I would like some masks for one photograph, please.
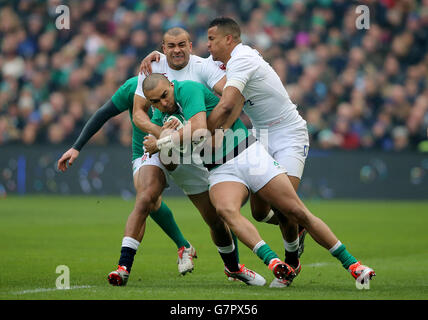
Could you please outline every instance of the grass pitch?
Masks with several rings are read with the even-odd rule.
[[[22,197],[10,197],[0,200],[0,253],[2,264],[0,276],[0,300],[29,299],[84,299],[211,300],[244,300],[337,299],[353,300],[358,299],[400,299],[428,299],[428,232],[428,202],[372,201],[305,201],[310,210],[325,221],[354,256],[375,269],[377,275],[369,290],[358,290],[352,278],[328,252],[319,246],[308,236],[305,243],[305,252],[302,258],[303,270],[290,287],[285,289],[272,289],[268,287],[252,287],[236,282],[228,282],[224,274],[222,262],[209,236],[208,229],[197,212],[186,198],[165,198],[164,200],[173,211],[177,222],[185,236],[198,251],[194,272],[183,277],[178,275],[176,263],[177,258],[175,245],[152,220],[148,221],[145,236],[136,257],[127,287],[111,287],[106,279],[108,273],[115,269],[119,256],[124,227],[127,217],[133,206],[133,201],[125,201],[117,197],[75,197],[27,196]],[[256,225],[264,240],[283,258],[283,244],[278,227],[253,221],[247,204],[242,212]],[[274,278],[265,265],[247,248],[241,243],[239,248],[241,261],[264,276],[269,283]],[[55,268],[60,265],[66,265],[70,271],[70,290],[57,290],[55,285],[58,275]]]

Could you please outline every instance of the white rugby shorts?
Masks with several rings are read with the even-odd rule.
[[[265,131],[253,129],[253,133],[263,145],[270,155],[286,169],[287,175],[296,177],[301,179],[309,149],[309,137],[306,122],[289,128],[283,127],[272,127],[267,130],[267,136]]]
[[[286,170],[276,161],[271,157],[260,142],[256,141],[234,158],[219,166],[211,170],[209,177],[210,188],[219,183],[224,182],[238,182],[246,186],[250,191],[254,193],[258,191],[272,179],[279,174],[286,173]]]
[[[150,158],[147,152],[142,157],[136,159],[132,162],[133,166],[133,175],[135,175],[142,166],[153,165],[159,167],[164,172],[168,188],[170,184],[170,179],[172,179],[179,188],[187,195],[193,195],[205,192],[209,190],[209,183],[208,179],[209,173],[207,169],[201,165],[191,164],[184,164],[178,165],[174,171],[168,171],[160,160],[159,153],[153,154]]]

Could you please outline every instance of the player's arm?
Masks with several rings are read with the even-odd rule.
[[[90,117],[81,132],[79,136],[70,149],[64,153],[58,161],[58,170],[64,172],[68,169],[68,165],[72,165],[75,160],[79,155],[80,151],[93,135],[95,135],[105,123],[111,118],[121,113],[121,112],[114,104],[111,99],[110,99]]]
[[[224,87],[226,83],[226,76],[223,76],[213,87],[214,92],[218,94],[220,96],[222,96]]]
[[[230,128],[233,124],[239,117],[242,111],[243,106],[245,100],[239,89],[234,86],[227,86],[223,91],[222,97],[217,105],[213,110],[208,118],[207,123],[207,127],[210,132],[214,133],[215,129],[221,128],[226,129]]]
[[[150,102],[146,99],[137,94],[134,95],[133,112],[133,120],[137,127],[144,132],[148,133],[155,136],[155,137],[159,137],[161,132],[161,127],[160,127],[152,122],[148,114],[148,111],[150,107]]]
[[[240,56],[239,59],[230,59],[228,62],[226,75],[227,81],[224,87],[222,96],[218,104],[211,113],[208,119],[208,128],[212,133],[216,129],[221,128],[226,129],[233,125],[233,124],[241,114],[245,99],[243,95],[243,91],[249,80],[251,79],[258,67],[254,62],[252,56]]]
[[[149,54],[141,61],[140,66],[139,72],[142,73],[147,76],[152,73],[152,68],[151,66],[152,62],[159,62],[161,55],[161,53],[157,51],[154,51]]]
[[[201,78],[206,86],[212,88],[213,91],[221,97],[223,90],[226,83],[226,73],[224,69],[218,64],[212,60],[212,57],[210,57],[202,60],[202,64],[198,64],[201,68],[200,73]]]
[[[152,136],[146,136],[144,144],[146,150],[149,154],[153,154],[159,151],[163,148],[169,149],[173,146],[178,146],[189,143],[191,141],[183,141],[188,137],[192,139],[195,132],[199,131],[197,137],[204,136],[207,128],[207,123],[206,114],[205,110],[197,113],[191,117],[183,128],[177,131],[174,131],[166,135],[159,139]]]

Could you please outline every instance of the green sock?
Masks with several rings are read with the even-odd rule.
[[[235,250],[238,263],[239,263],[239,257],[238,242],[237,236],[231,231],[232,239],[235,246]]]
[[[345,245],[341,244],[340,240],[333,248],[329,250],[331,254],[335,257],[342,263],[343,267],[347,270],[349,266],[357,262],[357,259],[350,254],[346,249]]]
[[[150,212],[150,216],[161,228],[174,242],[178,248],[185,246],[186,248],[190,248],[190,243],[185,239],[178,226],[176,223],[172,213],[168,206],[162,201],[160,208],[156,211]]]
[[[269,266],[269,262],[273,259],[277,258],[279,259],[278,255],[273,251],[271,249],[264,241],[261,241],[254,247],[253,252],[256,253],[259,258],[263,260],[264,263],[268,266]]]

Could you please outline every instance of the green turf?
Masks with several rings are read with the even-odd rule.
[[[235,299],[267,300],[310,299],[428,299],[428,234],[428,202],[370,201],[307,201],[308,208],[327,223],[352,254],[376,270],[377,275],[369,290],[357,290],[353,279],[329,253],[307,236],[305,253],[302,257],[303,270],[291,287],[284,289],[272,289],[268,287],[252,287],[227,280],[223,273],[222,263],[210,239],[207,227],[189,201],[183,198],[165,198],[166,202],[175,213],[176,219],[184,234],[196,248],[198,253],[194,272],[183,277],[178,275],[176,263],[176,247],[151,219],[148,223],[145,237],[137,254],[130,280],[127,287],[111,287],[106,280],[107,274],[115,268],[118,260],[125,221],[134,203],[114,197],[26,197],[10,197],[0,200],[0,255],[2,263],[0,278],[0,299],[149,299],[153,300],[188,299]],[[264,239],[278,254],[283,255],[283,245],[279,230],[274,226],[256,222],[251,218]],[[273,277],[263,263],[247,248],[240,244],[241,261],[261,274],[270,282]],[[55,290],[57,265],[69,266],[72,290]],[[248,204],[243,210],[244,215],[250,217]]]

